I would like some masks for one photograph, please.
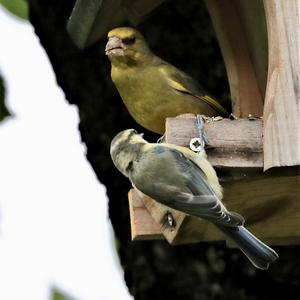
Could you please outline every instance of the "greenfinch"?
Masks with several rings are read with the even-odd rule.
[[[277,253],[253,235],[243,226],[244,220],[242,216],[234,212],[228,211],[222,201],[222,189],[215,171],[207,159],[205,151],[197,154],[187,148],[171,144],[163,143],[149,143],[133,129],[128,129],[121,132],[115,136],[111,143],[110,152],[113,162],[119,171],[128,178],[139,194],[144,194],[167,206],[193,216],[204,219],[211,222],[237,245],[248,258],[254,266],[260,269],[268,269],[269,265],[275,261],[278,257]]]
[[[128,27],[121,27],[111,30],[108,34],[108,41],[106,45],[105,52],[111,63],[111,76],[114,83],[129,112],[136,122],[145,128],[156,133],[163,134],[165,130],[165,121],[167,117],[174,117],[181,114],[187,113],[202,114],[208,116],[227,116],[227,112],[220,103],[206,93],[195,80],[183,72],[152,53],[141,33],[135,29]]]

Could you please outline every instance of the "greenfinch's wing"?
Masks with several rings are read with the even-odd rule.
[[[228,112],[223,108],[221,104],[206,93],[194,79],[178,69],[166,63],[162,63],[159,67],[159,71],[166,80],[169,86],[179,92],[184,94],[188,94],[193,96],[203,101],[209,105],[213,108],[219,113],[223,116],[228,115]]]

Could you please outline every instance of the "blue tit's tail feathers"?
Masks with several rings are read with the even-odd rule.
[[[279,257],[277,253],[271,248],[265,244],[257,238],[244,227],[240,226],[235,228],[222,226],[217,226],[222,232],[236,243],[236,244],[247,257],[255,267],[264,270],[268,269],[270,263],[274,262]]]

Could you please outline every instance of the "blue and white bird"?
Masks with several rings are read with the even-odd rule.
[[[169,207],[180,211],[192,216],[198,217],[211,222],[236,244],[256,268],[263,269],[268,269],[270,263],[274,262],[278,257],[276,252],[254,236],[243,226],[244,222],[244,218],[237,213],[228,211],[222,202],[222,189],[215,171],[207,159],[204,150],[201,154],[197,154],[187,148],[171,144],[163,143],[149,143],[139,134],[133,129],[127,129],[116,135],[112,141],[110,151],[112,159],[115,165],[120,172],[129,178],[134,188],[140,193],[144,194]]]

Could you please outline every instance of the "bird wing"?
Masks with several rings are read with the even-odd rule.
[[[181,152],[164,146],[155,146],[153,151],[146,154],[136,165],[134,175],[130,178],[137,189],[161,203],[190,215],[203,218],[222,225],[235,227],[243,224],[244,220],[241,216],[235,213],[228,212],[225,207],[215,194],[207,181],[205,173],[193,161],[189,159]]]
[[[228,112],[218,102],[205,92],[195,80],[180,70],[166,63],[162,63],[159,68],[160,72],[167,81],[168,85],[177,91],[181,93],[188,94],[195,97],[200,99],[209,105],[222,115],[228,115]]]

